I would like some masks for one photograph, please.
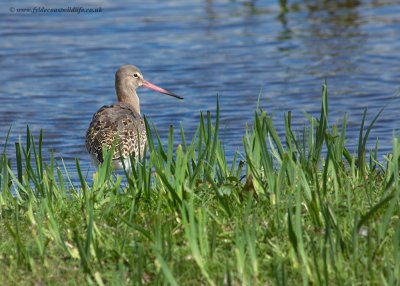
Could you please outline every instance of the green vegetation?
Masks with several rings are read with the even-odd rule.
[[[222,145],[218,138],[219,106],[214,122],[209,114],[200,117],[200,125],[190,142],[181,128],[179,144],[174,143],[174,128],[170,129],[167,146],[163,146],[155,128],[148,125],[149,145],[147,156],[128,173],[116,175],[110,167],[110,152],[106,157],[106,161],[93,175],[93,180],[86,180],[76,161],[81,186],[75,188],[56,161],[42,162],[42,135],[36,142],[28,131],[26,144],[16,144],[16,172],[12,173],[11,162],[3,152],[0,165],[0,280],[2,285],[75,285],[79,283],[106,285],[144,284],[199,285],[345,285],[400,285],[400,188],[399,183],[400,145],[398,137],[393,139],[393,152],[382,162],[377,161],[377,148],[367,153],[367,139],[378,114],[367,128],[364,117],[361,124],[357,154],[351,154],[346,147],[346,115],[340,127],[328,125],[327,89],[323,86],[321,114],[318,119],[309,116],[309,126],[297,134],[292,130],[290,112],[285,118],[285,137],[279,138],[269,115],[259,110],[255,113],[254,128],[248,128],[243,140],[244,153],[235,155],[232,165],[228,166]]]

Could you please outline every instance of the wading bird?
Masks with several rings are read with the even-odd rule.
[[[132,154],[136,160],[143,156],[147,138],[145,125],[140,113],[140,105],[139,98],[135,90],[139,87],[145,87],[161,93],[166,94],[180,99],[184,99],[177,95],[146,81],[138,68],[132,65],[122,65],[115,74],[115,86],[118,102],[114,104],[101,107],[93,116],[92,120],[86,134],[86,149],[90,154],[95,164],[103,163],[103,148],[110,150],[115,143],[115,147],[112,159],[114,168],[119,169],[123,168],[122,160],[124,160],[124,164],[127,169],[131,168],[129,158]]]

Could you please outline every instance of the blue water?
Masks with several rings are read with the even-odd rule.
[[[114,73],[121,64],[135,64],[141,69],[146,79],[185,97],[184,102],[144,89],[139,91],[142,111],[156,126],[165,139],[170,123],[177,127],[181,123],[189,136],[198,123],[200,111],[215,110],[217,94],[221,104],[221,133],[228,156],[241,147],[246,123],[251,123],[257,103],[273,116],[281,135],[283,130],[283,112],[292,111],[294,129],[301,129],[305,122],[304,111],[318,116],[320,107],[321,85],[326,78],[329,90],[330,123],[339,122],[348,113],[348,144],[353,150],[357,144],[358,130],[364,108],[368,108],[368,122],[385,106],[384,111],[372,132],[369,147],[373,147],[377,136],[382,155],[390,151],[393,137],[400,125],[400,4],[399,0],[331,1],[289,1],[287,7],[280,6],[278,1],[211,1],[190,0],[186,1],[135,1],[129,5],[118,1],[80,2],[76,4],[37,5],[31,1],[20,1],[2,5],[0,12],[0,142],[2,146],[8,129],[12,125],[11,144],[23,135],[28,124],[35,135],[44,128],[45,156],[52,150],[72,168],[76,157],[86,169],[91,165],[84,147],[84,136],[92,115],[101,106],[115,101]],[[62,8],[78,6],[85,8],[102,8],[102,13],[28,13],[15,10],[35,7]]]

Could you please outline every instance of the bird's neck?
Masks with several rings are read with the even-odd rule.
[[[115,86],[116,90],[117,98],[119,102],[129,104],[132,108],[133,110],[139,114],[140,114],[140,102],[136,92],[136,88],[133,87],[127,84],[122,83],[124,82],[119,82],[117,81]]]

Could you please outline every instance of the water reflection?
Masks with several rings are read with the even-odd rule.
[[[314,63],[311,67],[309,72],[314,75],[321,74],[326,77],[333,77],[337,75],[349,75],[358,70],[357,63],[359,58],[364,51],[364,45],[368,36],[360,31],[360,24],[361,20],[357,8],[360,3],[357,1],[348,1],[343,2],[339,1],[320,1],[307,4],[308,18],[306,30],[307,35],[302,38],[307,51]]]

